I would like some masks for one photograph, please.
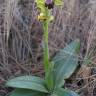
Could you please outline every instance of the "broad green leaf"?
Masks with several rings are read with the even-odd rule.
[[[73,91],[61,88],[60,87],[57,91],[56,89],[55,95],[56,93],[56,96],[80,96],[78,94]]]
[[[71,43],[68,45],[57,54],[53,59],[53,60],[55,64],[54,66],[55,70],[54,72],[55,76],[55,83],[57,87],[60,83],[61,81],[62,83],[62,80],[69,78],[75,70],[78,65],[78,55],[77,55],[79,51],[79,45],[80,47],[79,40],[75,40],[75,41]]]
[[[33,76],[20,76],[22,77],[17,77],[14,79],[9,80],[6,84],[7,86],[15,88],[21,88],[30,89],[38,91],[47,93],[48,92],[45,87],[44,84],[44,80],[39,77]]]
[[[13,91],[10,95],[11,96],[46,96],[44,95],[46,94],[42,93],[39,92],[26,89],[17,89]]]
[[[63,86],[64,86],[65,82],[65,80],[62,80],[58,85],[59,88]]]

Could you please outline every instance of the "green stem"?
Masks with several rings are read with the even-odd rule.
[[[49,92],[53,91],[53,85],[54,87],[53,80],[53,72],[52,63],[49,62],[49,58],[50,60],[49,56],[49,52],[48,41],[48,36],[49,38],[48,33],[48,28],[50,21],[49,23],[49,18],[48,19],[43,21],[44,37],[44,61],[45,75],[45,81],[47,86],[46,87],[51,91]],[[48,17],[50,17],[50,10],[46,8],[45,11],[45,16]]]
[[[43,21],[43,25],[44,35],[44,63],[45,73],[45,77],[46,77],[49,67],[49,53],[48,40],[48,28],[49,22],[50,21],[47,20]],[[47,18],[49,15],[49,11],[46,7],[46,12],[45,10],[46,13],[45,14]]]

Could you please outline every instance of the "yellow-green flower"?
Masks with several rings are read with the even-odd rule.
[[[38,14],[38,20],[47,20],[49,17],[43,15],[45,14],[41,13],[40,14],[39,16]]]
[[[42,13],[39,14],[41,15],[38,15],[37,19],[43,21],[41,20],[46,20],[53,21],[54,17],[55,16],[51,16],[53,15],[46,17],[48,16],[46,16]]]

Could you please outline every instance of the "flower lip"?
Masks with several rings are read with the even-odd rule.
[[[53,9],[54,8],[54,4],[53,0],[45,0],[45,7],[47,7],[49,9]]]

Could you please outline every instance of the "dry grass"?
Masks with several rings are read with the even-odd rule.
[[[0,33],[0,80],[5,81],[10,77],[11,77],[23,74],[37,74],[41,75],[44,73],[42,69],[42,45],[43,47],[42,30],[41,23],[37,21],[36,17],[37,13],[35,5],[33,0],[5,0],[5,2],[2,1],[4,0],[0,0],[4,3],[0,3]],[[81,92],[81,96],[86,96],[86,92],[88,96],[95,96],[94,94],[96,87],[95,83],[96,81],[95,75],[96,69],[96,58],[96,31],[96,9],[95,4],[96,6],[96,1],[94,0],[64,0],[64,6],[60,8],[61,9],[56,8],[53,10],[53,14],[55,17],[55,21],[50,24],[49,35],[49,40],[50,54],[51,58],[60,48],[62,48],[74,39],[79,38],[81,43],[80,62],[81,66],[82,66],[77,75],[75,75],[75,78],[72,78],[72,84],[68,82],[69,83],[65,85],[75,90],[79,90]],[[83,80],[82,85],[80,82]],[[89,60],[90,58],[90,62],[86,62]],[[78,86],[79,82],[81,84]]]

